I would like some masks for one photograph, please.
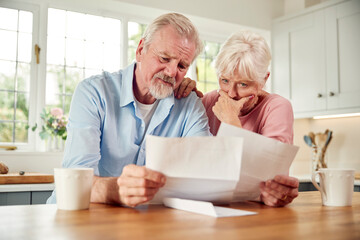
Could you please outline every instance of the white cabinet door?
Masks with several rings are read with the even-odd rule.
[[[327,83],[328,109],[339,109],[360,107],[360,0],[353,0],[325,9],[326,46],[327,64]]]
[[[326,109],[326,75],[325,54],[324,11],[319,11],[279,22],[273,25],[273,80],[273,91],[291,100],[295,112],[321,111]]]

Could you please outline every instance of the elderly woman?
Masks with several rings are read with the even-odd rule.
[[[293,112],[290,102],[286,99],[276,94],[272,94],[263,90],[265,84],[270,74],[268,70],[271,58],[270,50],[264,38],[255,33],[247,31],[243,31],[234,34],[224,43],[216,59],[215,65],[219,82],[220,90],[215,90],[206,94],[202,100],[206,110],[209,121],[210,130],[213,135],[217,134],[221,121],[283,142],[292,144],[293,140]],[[297,179],[288,176],[278,175],[274,179],[262,182],[260,186],[261,194],[261,201],[270,206],[284,206],[292,201],[298,194],[298,187],[299,183]],[[197,90],[194,86],[194,82],[186,79],[175,95],[187,95],[190,89]]]

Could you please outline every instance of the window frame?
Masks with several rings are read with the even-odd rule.
[[[39,19],[40,7],[34,4],[13,2],[11,1],[5,0],[0,3],[0,7],[12,9],[16,10],[32,12],[33,16],[32,35],[31,60],[30,67],[30,78],[29,101],[29,114],[28,119],[29,125],[34,125],[35,121],[37,109],[37,96],[38,92],[37,85],[38,74],[39,70],[37,65],[34,47],[36,44],[40,46],[39,41]],[[7,146],[14,145],[18,147],[18,149],[23,150],[29,151],[34,149],[36,145],[36,136],[35,132],[28,131],[28,143],[9,143],[3,142],[0,144]]]

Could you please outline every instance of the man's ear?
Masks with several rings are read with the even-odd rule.
[[[144,53],[144,39],[142,38],[139,42],[138,46],[136,50],[136,60],[137,62],[141,62],[141,58],[143,53]]]

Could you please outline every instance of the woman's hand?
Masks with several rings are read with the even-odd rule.
[[[262,202],[269,206],[277,207],[281,207],[286,205],[290,203],[298,196],[298,192],[299,182],[297,178],[290,177],[285,175],[277,175],[272,179],[265,182],[261,182],[260,185],[261,196],[260,197]]]
[[[201,91],[197,90],[195,81],[189,78],[184,78],[181,83],[179,87],[174,90],[174,96],[179,99],[182,98],[186,97],[193,91],[196,93],[199,98],[201,98],[203,97],[203,93]]]
[[[217,118],[222,122],[233,125],[235,126],[242,127],[239,117],[241,111],[244,105],[249,99],[253,98],[253,96],[244,97],[239,100],[233,100],[233,99],[229,97],[227,93],[221,90],[219,92],[220,96],[218,100],[213,107],[212,110]]]

